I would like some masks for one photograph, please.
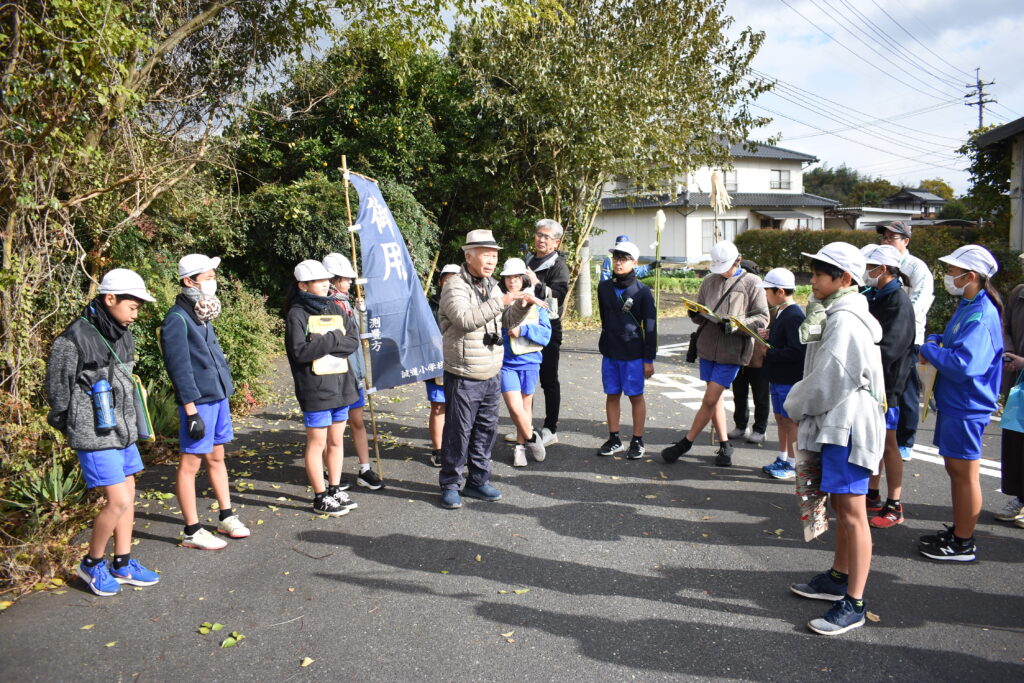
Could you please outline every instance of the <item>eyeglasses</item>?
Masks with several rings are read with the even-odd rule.
[[[535,238],[540,239],[546,241],[554,241],[559,239],[553,235],[548,234],[540,232],[535,232]]]
[[[631,261],[634,259],[629,254],[621,253],[613,253],[610,258],[614,261]]]
[[[883,236],[882,239],[883,242],[889,242],[896,241],[905,240],[908,238],[906,236],[901,234],[892,232],[890,231],[886,231]]]

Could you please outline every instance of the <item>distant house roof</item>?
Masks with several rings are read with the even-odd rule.
[[[903,188],[901,191],[883,200],[885,202],[895,201],[904,198],[910,198],[929,203],[937,203],[944,204],[946,200],[934,194],[922,189],[915,189]]]
[[[977,141],[978,147],[984,147],[1001,142],[1020,133],[1024,132],[1024,117],[1018,119],[993,129],[978,137]]]
[[[817,157],[785,148],[749,141],[743,143],[731,144],[729,148],[730,155],[735,158],[758,158],[767,159],[790,160],[813,163],[819,161]]]
[[[733,207],[755,208],[788,207],[834,207],[838,205],[838,201],[807,193],[731,193]],[[616,197],[603,199],[601,207],[603,211],[650,208],[691,206],[692,207],[710,206],[710,197],[708,193],[689,193],[688,198],[683,193],[673,198],[668,195],[638,198]]]
[[[917,213],[913,210],[895,209],[883,207],[849,206],[839,206],[832,210],[836,212],[862,213],[869,212],[889,213],[898,214],[912,214]]]

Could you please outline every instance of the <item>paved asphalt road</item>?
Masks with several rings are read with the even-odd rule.
[[[802,680],[1024,680],[1024,601],[1021,578],[1024,530],[992,521],[990,509],[1003,503],[996,476],[984,475],[985,509],[978,532],[979,562],[955,566],[927,561],[915,552],[915,539],[950,519],[948,479],[939,463],[917,458],[906,469],[907,524],[875,534],[875,555],[866,599],[881,621],[832,640],[809,633],[804,624],[829,606],[793,596],[786,587],[830,566],[832,534],[807,544],[802,540],[791,483],[767,480],[758,469],[773,457],[773,446],[739,448],[733,469],[711,467],[707,442],[670,467],[656,455],[690,423],[700,393],[681,351],[690,322],[676,319],[663,324],[662,344],[672,355],[659,358],[649,392],[649,458],[634,463],[595,455],[605,435],[595,332],[568,333],[563,351],[563,419],[559,440],[544,463],[513,471],[507,446],[496,446],[495,482],[506,496],[497,504],[469,500],[461,511],[438,507],[437,471],[426,464],[426,405],[420,385],[380,393],[379,426],[389,434],[383,456],[388,489],[376,493],[353,491],[360,508],[339,519],[319,519],[310,513],[301,456],[302,432],[286,371],[274,380],[286,400],[241,423],[229,464],[233,481],[245,483],[234,502],[255,533],[217,553],[177,547],[180,521],[173,500],[140,500],[135,557],[163,573],[160,585],[98,599],[75,581],[64,594],[31,594],[0,615],[0,678],[4,681],[248,681],[335,680],[610,681],[687,679]],[[172,491],[172,469],[154,466],[140,480],[140,490]],[[230,650],[218,647],[226,631],[240,631],[246,639]],[[992,427],[985,457],[998,463],[998,431]],[[225,631],[200,636],[196,628],[204,621],[225,623]],[[355,458],[346,458],[347,476],[352,476]]]

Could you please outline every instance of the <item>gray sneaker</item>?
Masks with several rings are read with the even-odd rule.
[[[746,435],[745,439],[748,443],[757,444],[764,442],[766,436],[764,433],[752,431]]]
[[[747,433],[745,428],[742,429],[737,427],[728,432],[728,437],[731,439],[741,439],[745,437]]]
[[[526,453],[530,455],[536,462],[544,462],[546,455],[546,450],[544,442],[540,435],[534,432],[533,441],[528,441],[524,444]]]
[[[545,447],[558,442],[558,438],[557,433],[552,431],[546,427],[544,427],[541,432],[541,438],[542,442]]]

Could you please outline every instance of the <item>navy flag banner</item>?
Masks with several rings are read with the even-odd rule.
[[[362,261],[367,313],[367,328],[364,334],[369,340],[372,386],[379,390],[440,376],[443,371],[443,351],[441,334],[421,286],[401,233],[375,182],[353,173],[348,178],[359,194],[358,224]]]

